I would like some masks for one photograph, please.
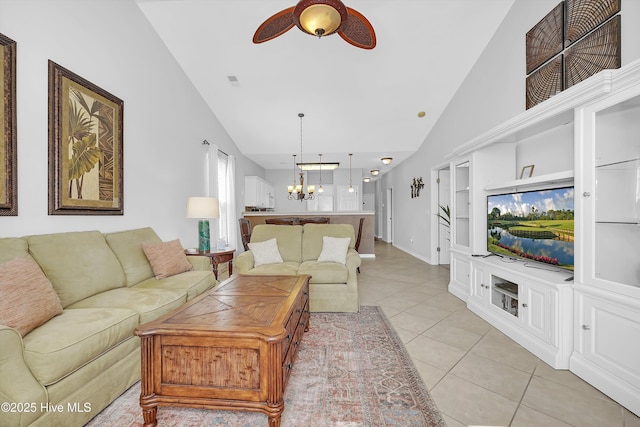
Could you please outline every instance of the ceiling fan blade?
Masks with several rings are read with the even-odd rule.
[[[260,25],[256,31],[253,38],[253,42],[257,44],[268,41],[285,33],[294,26],[293,13],[295,7],[291,7],[277,13],[269,18]]]
[[[349,16],[347,21],[343,23],[341,27],[337,32],[347,42],[357,47],[365,49],[373,49],[376,45],[376,38],[374,29],[368,20],[359,12],[351,8],[347,7],[347,11]]]

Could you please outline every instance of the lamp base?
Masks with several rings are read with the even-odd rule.
[[[206,219],[201,219],[198,224],[199,244],[199,251],[206,251],[206,252],[210,251],[210,234],[209,221]]]

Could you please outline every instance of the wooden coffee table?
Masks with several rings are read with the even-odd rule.
[[[157,320],[141,325],[134,332],[141,338],[142,374],[140,404],[142,408],[145,426],[156,426],[157,406],[181,406],[214,409],[259,411],[268,415],[268,426],[280,426],[281,415],[284,409],[284,392],[303,334],[309,327],[309,276],[261,276],[239,275],[230,278],[210,291]]]

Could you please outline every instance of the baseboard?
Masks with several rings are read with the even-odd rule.
[[[430,258],[426,258],[421,255],[414,252],[410,250],[397,245],[398,244],[392,243],[393,246],[417,258],[431,265],[437,265],[439,264],[433,262]]]

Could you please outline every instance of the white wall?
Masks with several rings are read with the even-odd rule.
[[[164,240],[180,238],[185,247],[197,245],[197,221],[185,218],[186,199],[190,196],[204,194],[204,173],[202,158],[202,140],[206,139],[237,158],[236,175],[239,213],[243,209],[244,175],[264,175],[264,170],[242,156],[225,131],[186,77],[133,0],[109,1],[87,0],[0,0],[0,32],[17,41],[18,217],[0,217],[0,236],[13,236],[79,230],[115,231],[151,225]],[[124,216],[48,216],[48,141],[47,118],[48,74],[47,63],[50,59],[124,100]]]
[[[436,263],[437,259],[432,259],[430,216],[436,214],[430,204],[431,196],[429,177],[432,168],[445,162],[445,156],[458,146],[525,110],[525,34],[553,8],[558,4],[559,0],[516,0],[513,6],[443,114],[438,118],[435,126],[417,153],[384,175],[380,186],[385,192],[388,187],[394,188],[394,245],[432,263]],[[640,57],[640,0],[622,1],[622,65],[627,64]],[[411,199],[408,187],[413,176],[423,176],[425,187],[419,198]]]

